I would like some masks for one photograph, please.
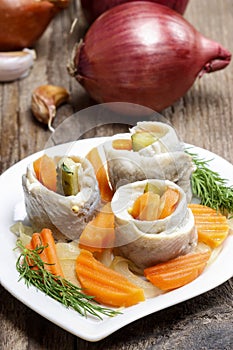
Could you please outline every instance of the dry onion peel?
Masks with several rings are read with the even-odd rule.
[[[68,6],[70,0],[0,0],[0,51],[10,51],[19,50],[27,47],[31,47],[41,36],[55,15],[63,8]]]
[[[186,93],[198,76],[225,68],[230,63],[231,53],[219,44],[204,37],[189,23],[179,14],[169,8],[155,3],[143,1],[137,1],[123,4],[115,7],[101,15],[92,25],[87,32],[83,41],[76,45],[73,51],[71,60],[68,66],[69,73],[84,87],[93,99],[100,103],[107,102],[127,102],[142,105],[157,111],[161,111],[172,104]]]
[[[81,0],[81,2],[85,15],[89,22],[92,22],[103,13],[109,9],[118,5],[128,2],[137,1],[135,0],[103,0],[99,1],[93,0]],[[149,1],[164,5],[182,14],[184,13],[186,8],[189,1],[190,0],[149,0]]]

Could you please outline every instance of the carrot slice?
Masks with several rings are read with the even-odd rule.
[[[148,275],[147,277],[149,281],[157,287],[164,291],[166,291],[178,288],[185,285],[189,283],[198,277],[198,276],[202,271],[202,269],[199,273],[198,267],[194,269],[189,269],[185,271],[180,271],[174,274],[174,273],[169,274],[155,275]]]
[[[159,195],[149,191],[144,193],[138,197],[135,201],[133,205],[133,207],[129,212],[135,219],[142,220],[147,220],[149,221],[156,220],[158,215],[158,211],[160,202],[160,197]]]
[[[209,249],[208,251],[189,254],[173,259],[167,262],[161,263],[154,266],[148,268],[144,270],[144,274],[149,281],[157,287],[165,291],[175,289],[180,287],[192,281],[200,275],[204,269],[209,258],[210,258],[211,252]]]
[[[39,252],[38,252],[42,261],[45,263],[44,268],[53,274],[53,275],[58,276],[64,277],[59,260],[57,255],[56,248],[54,240],[52,233],[50,229],[45,228],[39,233],[34,233],[32,236],[31,243],[26,247],[33,250],[41,246],[48,246]]]
[[[186,267],[194,266],[198,264],[206,261],[206,258],[210,256],[211,252],[212,251],[208,250],[204,252],[192,253],[180,256],[176,258],[170,260],[166,262],[160,263],[154,266],[145,269],[144,272],[145,275],[149,274],[158,273],[156,272],[161,273],[174,270],[178,270],[181,264],[188,266]]]
[[[138,303],[145,300],[143,289],[140,288],[129,282],[127,278],[113,270],[105,266],[94,258],[91,252],[85,250],[81,250],[80,254],[77,258],[76,263],[76,273],[82,287],[87,294],[94,296],[96,301],[108,305],[116,307],[130,306]]]
[[[112,204],[108,203],[102,207],[101,211],[97,214],[95,218],[87,224],[79,239],[79,248],[86,249],[92,252],[102,252],[106,248],[112,248],[114,244],[115,239],[114,222],[114,215],[111,209],[111,205]]]
[[[179,199],[179,191],[175,189],[168,187],[166,191],[164,193],[161,198],[161,203],[163,203],[163,207],[161,209],[160,216],[159,214],[159,219],[162,219],[172,214],[174,211],[178,203]]]
[[[28,249],[35,250],[37,248],[43,245],[42,240],[40,236],[40,233],[34,233],[32,236],[30,243],[25,247]],[[47,262],[47,258],[44,250],[39,251],[41,252],[38,251],[39,254],[41,259],[43,262]],[[30,260],[28,260],[29,264],[32,266],[34,266],[33,269],[37,269],[37,267],[33,265],[35,265],[34,261]],[[47,266],[48,265],[45,265],[45,269]]]
[[[101,199],[106,202],[110,202],[113,196],[113,191],[110,186],[108,179],[107,172],[99,154],[98,150],[95,146],[86,156],[86,157],[90,162],[92,165],[94,169],[95,173],[99,186],[100,191]]]
[[[112,147],[117,150],[126,150],[131,151],[132,149],[132,140],[130,139],[117,139],[112,141]]]
[[[216,210],[207,206],[206,206],[199,204],[191,203],[187,206],[192,210],[193,214],[200,215],[205,215],[207,216],[215,214],[216,216]]]
[[[212,248],[215,248],[222,244],[224,240],[225,240],[229,233],[229,226],[226,217],[219,212],[214,209],[198,204],[189,204],[188,206],[192,211],[195,221],[195,225],[197,229],[198,235],[198,240],[208,245]]]
[[[36,177],[40,182],[40,174],[41,168],[42,158],[44,157],[41,157],[37,159],[33,162],[33,166],[36,176]]]
[[[57,180],[56,166],[54,160],[45,154],[41,157],[33,162],[33,165],[36,176],[39,181],[46,187],[50,190],[55,191],[56,191],[56,178]]]

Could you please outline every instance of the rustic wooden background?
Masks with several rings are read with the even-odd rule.
[[[107,349],[131,350],[148,349],[168,350],[175,349],[199,349],[228,350],[233,349],[233,279],[205,294],[139,320],[127,326],[105,339],[97,343],[90,343],[76,337],[56,326],[29,309],[0,286],[0,349],[8,350],[37,349]],[[73,1],[71,6],[55,18],[36,46],[37,60],[31,73],[27,78],[13,83],[0,84],[0,99],[1,173],[21,159],[43,148],[50,136],[50,132],[33,118],[30,109],[31,91],[38,86],[47,83],[62,85],[71,92],[70,102],[60,107],[54,124],[55,127],[72,114],[94,103],[80,86],[67,74],[66,64],[75,40],[81,38],[86,28],[78,1]],[[233,65],[231,64],[227,69],[208,75],[197,81],[187,95],[173,106],[164,111],[163,115],[173,124],[183,141],[203,147],[216,153],[233,163]],[[233,53],[233,0],[191,0],[185,16],[203,34],[219,42]],[[79,17],[79,24],[72,36],[68,35],[74,17]],[[109,127],[95,130],[94,135],[104,135],[115,130]]]

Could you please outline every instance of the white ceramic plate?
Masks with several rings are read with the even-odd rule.
[[[124,309],[123,313],[112,318],[104,317],[102,321],[91,317],[85,318],[81,316],[73,310],[65,308],[64,306],[37,290],[33,287],[27,288],[23,281],[18,282],[19,277],[15,267],[17,256],[17,252],[13,250],[15,248],[16,238],[14,234],[10,232],[10,227],[14,222],[14,212],[15,208],[22,209],[23,205],[23,192],[21,184],[21,178],[28,164],[39,157],[42,151],[26,158],[13,166],[0,176],[0,206],[1,210],[0,233],[0,279],[1,283],[12,295],[39,314],[46,318],[57,325],[79,337],[89,341],[97,341],[102,339],[124,326],[138,319],[155,312],[192,298],[218,286],[233,276],[233,259],[232,255],[233,247],[233,235],[228,237],[219,256],[196,280],[181,288],[148,300],[137,305]],[[109,138],[96,138],[94,139],[81,140],[71,144],[58,146],[51,149],[51,155],[74,153],[84,155],[93,147],[107,140]],[[213,159],[210,164],[212,169],[217,171],[225,178],[229,178],[229,185],[233,183],[233,166],[225,160],[214,154],[200,148],[194,147],[191,152],[198,154],[202,158],[209,159]]]

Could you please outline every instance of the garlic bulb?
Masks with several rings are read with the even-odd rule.
[[[8,82],[23,78],[27,76],[30,70],[33,65],[33,62],[36,57],[35,51],[33,50],[25,49],[21,51],[9,52],[0,52],[0,81],[3,82]]]

